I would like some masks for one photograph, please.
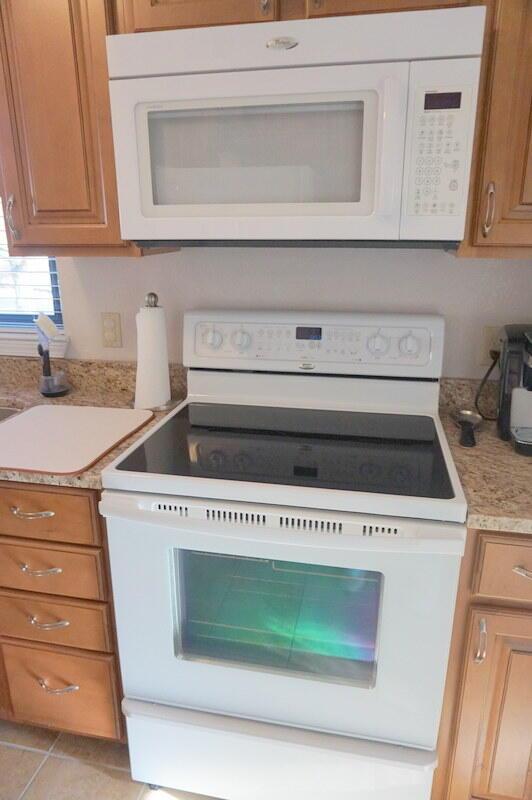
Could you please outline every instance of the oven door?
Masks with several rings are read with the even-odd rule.
[[[221,509],[209,501],[204,506],[204,522],[195,520],[186,500],[105,492],[100,510],[107,518],[113,588],[124,690],[128,698],[427,748],[435,747],[440,714],[462,544],[437,523],[427,523],[432,537],[396,538],[393,533],[381,536],[336,535],[323,519],[313,522],[303,517],[297,527],[268,528],[261,511],[240,513],[235,503]],[[442,539],[433,537],[439,527]]]
[[[317,67],[113,80],[110,86],[122,236],[134,240],[276,240],[395,239],[399,237],[402,173],[405,137],[409,64],[399,63]]]

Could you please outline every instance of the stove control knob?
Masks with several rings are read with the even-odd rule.
[[[248,349],[251,345],[252,339],[251,335],[246,331],[242,329],[239,329],[232,334],[231,341],[234,347],[240,351],[244,351]]]
[[[252,458],[247,452],[237,453],[234,457],[234,464],[236,469],[240,472],[246,472],[251,469],[253,462]]]
[[[203,337],[204,343],[209,347],[214,350],[216,350],[220,348],[223,342],[223,336],[221,332],[214,328],[210,328],[212,329],[207,330]]]
[[[389,338],[380,333],[377,333],[369,337],[367,344],[368,349],[372,354],[377,355],[385,355],[388,351],[390,346],[390,342]]]
[[[218,470],[222,469],[225,465],[227,460],[224,452],[220,450],[212,450],[208,455],[208,462],[210,467],[214,470]]]
[[[402,355],[409,356],[417,356],[419,352],[420,348],[420,344],[419,339],[410,333],[399,340],[399,350]]]

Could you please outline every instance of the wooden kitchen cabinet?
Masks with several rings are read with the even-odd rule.
[[[137,32],[151,30],[266,21],[337,15],[455,7],[477,4],[483,0],[408,0],[114,0],[119,32]]]
[[[106,0],[4,0],[0,5],[0,179],[11,255],[139,254],[137,248],[122,241],[120,236],[107,73],[105,35],[112,30],[110,12]]]
[[[532,616],[528,613],[490,610],[475,608],[470,621],[466,667],[458,723],[458,732],[448,800],[465,800],[470,797],[494,800],[528,800],[532,795],[532,772],[530,763],[532,744]]]
[[[269,21],[278,18],[278,10],[279,0],[115,0],[116,14],[119,32],[136,32],[154,30]]]
[[[99,496],[97,491],[0,481],[0,717],[16,722],[33,723],[71,732],[115,739],[123,739],[123,725],[120,710],[121,689],[116,652],[116,638],[109,589],[110,584],[104,527],[97,508]]]
[[[468,6],[481,4],[481,0],[476,1],[472,0],[342,0],[305,0],[307,16],[313,17],[358,14],[422,10],[440,8]]]
[[[532,537],[470,530],[461,571],[438,746],[438,766],[433,784],[432,800],[532,800],[532,597],[530,590],[532,571]]]
[[[496,0],[493,5],[492,37],[486,49],[484,79],[479,110],[478,131],[472,175],[467,238],[459,254],[467,256],[532,258],[532,0]]]

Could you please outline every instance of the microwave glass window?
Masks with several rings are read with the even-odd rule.
[[[176,647],[178,656],[233,664],[327,680],[346,682],[369,688],[375,685],[377,658],[377,639],[383,577],[379,572],[184,550],[176,550],[175,554],[178,604],[178,634]]]
[[[364,101],[328,103],[211,108],[194,110],[160,110],[148,112],[148,129],[153,201],[154,206],[192,204],[356,203],[360,201],[363,146]]]

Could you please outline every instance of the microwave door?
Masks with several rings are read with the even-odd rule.
[[[408,64],[399,63],[334,67],[320,67],[236,73],[111,81],[112,106],[122,234],[127,239],[196,241],[215,240],[321,240],[398,239],[399,232],[403,152],[405,135]]]

